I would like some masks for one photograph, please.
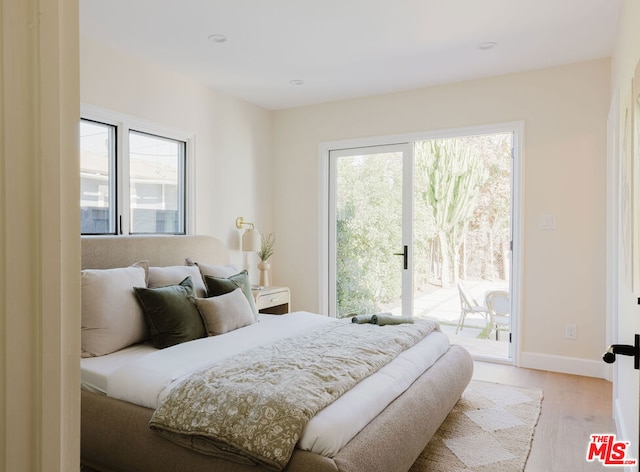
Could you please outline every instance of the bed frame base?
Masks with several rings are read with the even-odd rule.
[[[471,379],[473,363],[469,354],[464,348],[454,345],[406,391],[373,420],[332,459],[296,449],[286,470],[290,472],[407,472],[458,400]],[[82,463],[101,472],[174,472],[179,469],[193,472],[259,472],[268,470],[261,467],[238,464],[200,454],[174,444],[153,433],[148,427],[152,410],[98,394],[82,391],[81,450]]]

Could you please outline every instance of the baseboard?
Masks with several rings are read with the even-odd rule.
[[[602,361],[594,361],[585,359],[528,352],[521,352],[519,358],[520,367],[584,376],[607,379],[610,379],[610,366]]]

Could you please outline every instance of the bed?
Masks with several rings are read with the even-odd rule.
[[[334,407],[333,418],[342,416],[350,397],[353,405],[369,410],[373,407],[359,405],[364,397],[383,398],[383,393],[357,395],[356,391],[380,381],[385,368],[368,377],[313,417],[283,470],[296,472],[361,471],[407,472],[410,467],[453,407],[471,379],[473,364],[467,350],[455,345],[444,345],[436,332],[425,335],[439,339],[441,352],[421,351],[426,343],[420,342],[400,354],[397,361],[412,364],[426,363],[425,358],[434,357],[405,386],[385,400],[372,417],[355,427],[350,419],[331,434],[332,445],[315,447],[320,441],[305,434],[312,425],[321,424],[323,415]],[[206,342],[198,340],[159,350],[144,344],[136,344],[102,355],[85,356],[82,360],[81,463],[101,472],[227,471],[231,472],[273,470],[272,465],[255,465],[204,454],[182,446],[151,430],[149,426],[154,416],[156,390],[147,401],[137,399],[136,393],[131,393],[131,380],[158,371],[156,365],[166,365],[170,355],[180,350],[187,361],[175,362],[181,369],[201,357],[195,346]],[[177,236],[119,237],[100,236],[82,238],[82,268],[97,270],[130,267],[141,261],[156,268],[184,266],[187,259],[225,268],[229,263],[228,251],[219,240],[206,236]],[[341,323],[316,314],[300,312],[287,315],[260,315],[260,322],[234,330],[216,338],[233,346],[272,330],[276,338],[270,345],[282,340],[288,341],[286,329],[305,331],[309,324],[323,328],[332,329]],[[123,394],[111,394],[117,385],[122,386]],[[164,382],[151,379],[145,385]],[[344,428],[345,432],[341,441],[336,440]],[[83,311],[86,296],[83,285]],[[356,428],[347,434],[349,427]],[[387,372],[394,370],[387,366]]]

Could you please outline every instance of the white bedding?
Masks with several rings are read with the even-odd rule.
[[[119,368],[148,354],[159,351],[149,344],[137,344],[110,354],[99,357],[85,358],[81,358],[81,388],[92,392],[106,394],[107,390],[108,380],[111,374]]]
[[[304,312],[297,312],[285,315],[260,315],[260,322],[231,332],[224,335],[200,339],[161,350],[157,350],[147,345],[137,345],[109,355],[96,358],[81,359],[83,389],[105,393],[112,397],[150,408],[155,409],[176,383],[190,373],[205,367],[225,358],[260,345],[288,337],[305,330],[328,323],[344,321]],[[421,342],[401,354],[391,363],[358,384],[351,390],[316,415],[308,424],[298,444],[298,448],[331,457],[336,453],[391,402],[403,392],[449,348],[448,336],[440,332],[433,332]]]

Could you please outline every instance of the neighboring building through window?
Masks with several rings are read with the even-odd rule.
[[[114,234],[116,230],[115,172],[116,152],[116,127],[106,124],[82,119],[80,125],[80,142],[81,154],[80,158],[81,194],[80,202],[81,208],[81,233],[86,234]]]
[[[130,233],[164,233],[185,234],[184,187],[184,178],[185,142],[169,139],[130,130],[129,140]]]
[[[179,139],[170,132],[163,133],[157,129],[148,130],[119,120],[115,121],[83,118],[80,124],[81,174],[81,234],[187,234],[187,162],[189,138]]]

